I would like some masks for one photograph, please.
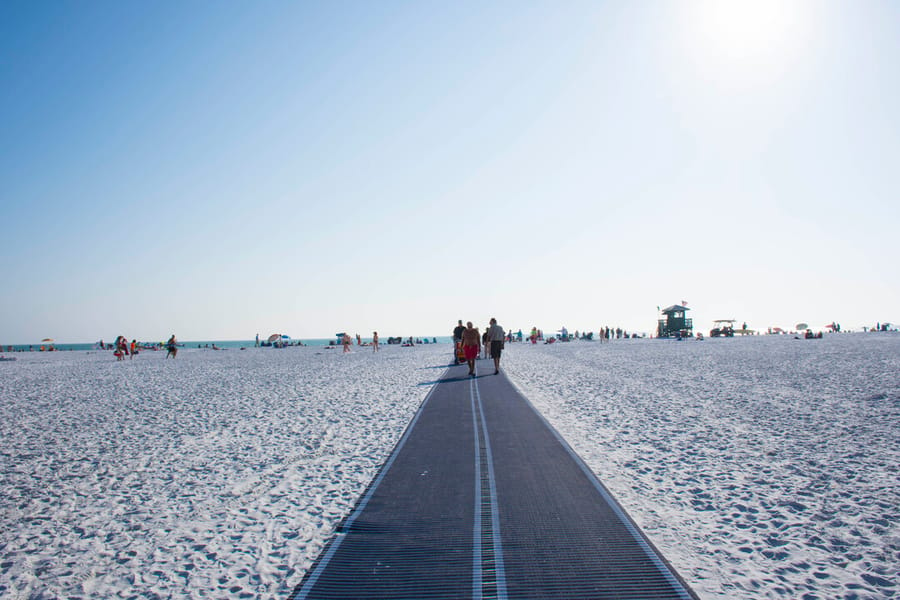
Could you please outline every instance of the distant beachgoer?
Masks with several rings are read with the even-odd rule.
[[[260,346],[259,335],[257,332],[255,339],[255,347],[259,347]]]
[[[373,352],[378,352],[379,348],[379,339],[377,331],[373,331]]]
[[[342,339],[343,352],[345,353],[350,352],[350,345],[352,340],[349,334],[344,333]]]
[[[115,352],[114,354],[117,358],[117,360],[124,360],[124,357],[129,355],[128,349],[128,345],[127,341],[125,337],[120,335],[116,338],[115,347]]]
[[[133,339],[130,346],[130,353],[131,351],[130,358],[132,359],[137,353],[138,352],[136,340],[134,339]]]
[[[490,350],[491,356],[494,360],[495,368],[495,375],[499,373],[500,358],[504,345],[505,334],[501,326],[499,326],[496,319],[492,318],[490,321],[490,327],[488,331],[490,343]]]
[[[488,331],[489,327],[486,327],[481,339],[482,345],[481,357],[486,359],[489,355],[490,345],[489,333]]]
[[[478,329],[473,327],[472,321],[468,321],[467,328],[463,331],[461,342],[465,358],[469,367],[469,375],[475,376],[475,361],[478,355],[481,344],[481,337]]]
[[[360,334],[357,333],[356,336],[357,346],[361,346],[362,344]]]
[[[454,364],[459,364],[459,359],[457,349],[460,345],[462,340],[462,336],[466,329],[463,325],[462,320],[458,320],[458,325],[454,328],[453,332],[454,348]]]
[[[166,359],[171,358],[175,359],[177,355],[177,342],[176,338],[173,333],[166,344],[167,352]]]

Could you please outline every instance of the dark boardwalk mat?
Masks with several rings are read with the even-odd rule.
[[[465,366],[450,367],[429,395],[379,474],[292,595],[290,599],[361,598],[473,599],[490,598],[544,598],[691,599],[696,597],[649,542],[580,459],[502,374],[495,377],[483,361],[479,366],[490,375],[468,378]]]

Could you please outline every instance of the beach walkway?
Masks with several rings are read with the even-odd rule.
[[[583,598],[650,599],[688,599],[697,598],[646,539],[581,460],[503,374],[494,376],[492,361],[479,361],[477,378],[470,378],[465,365],[451,366],[429,394],[382,469],[290,598],[294,599],[373,598],[459,599],[512,598],[573,600]]]

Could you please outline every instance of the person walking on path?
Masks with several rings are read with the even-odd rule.
[[[463,334],[467,328],[463,325],[462,320],[458,320],[458,325],[454,328],[453,332],[454,350],[454,364],[459,364],[458,349],[461,343]]]
[[[379,350],[379,339],[377,331],[373,331],[373,352],[378,352]]]
[[[475,376],[475,361],[478,355],[481,344],[481,337],[478,329],[473,327],[472,321],[469,321],[466,328],[463,333],[461,342],[465,357],[469,367],[469,375]]]
[[[505,335],[501,326],[499,326],[495,318],[490,318],[490,327],[488,330],[488,338],[490,342],[490,349],[491,357],[493,358],[495,367],[495,375],[499,373],[499,367],[501,354],[504,344]]]
[[[177,342],[174,334],[173,334],[166,343],[167,351],[166,360],[171,356],[174,360],[177,355]]]

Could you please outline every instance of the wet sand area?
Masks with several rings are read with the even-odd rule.
[[[624,598],[690,599],[696,597],[571,448],[502,374],[493,375],[493,364],[482,361],[476,377],[468,377],[466,365],[450,366],[431,391],[381,470],[290,597],[294,599],[345,598],[545,598],[549,599]]]

